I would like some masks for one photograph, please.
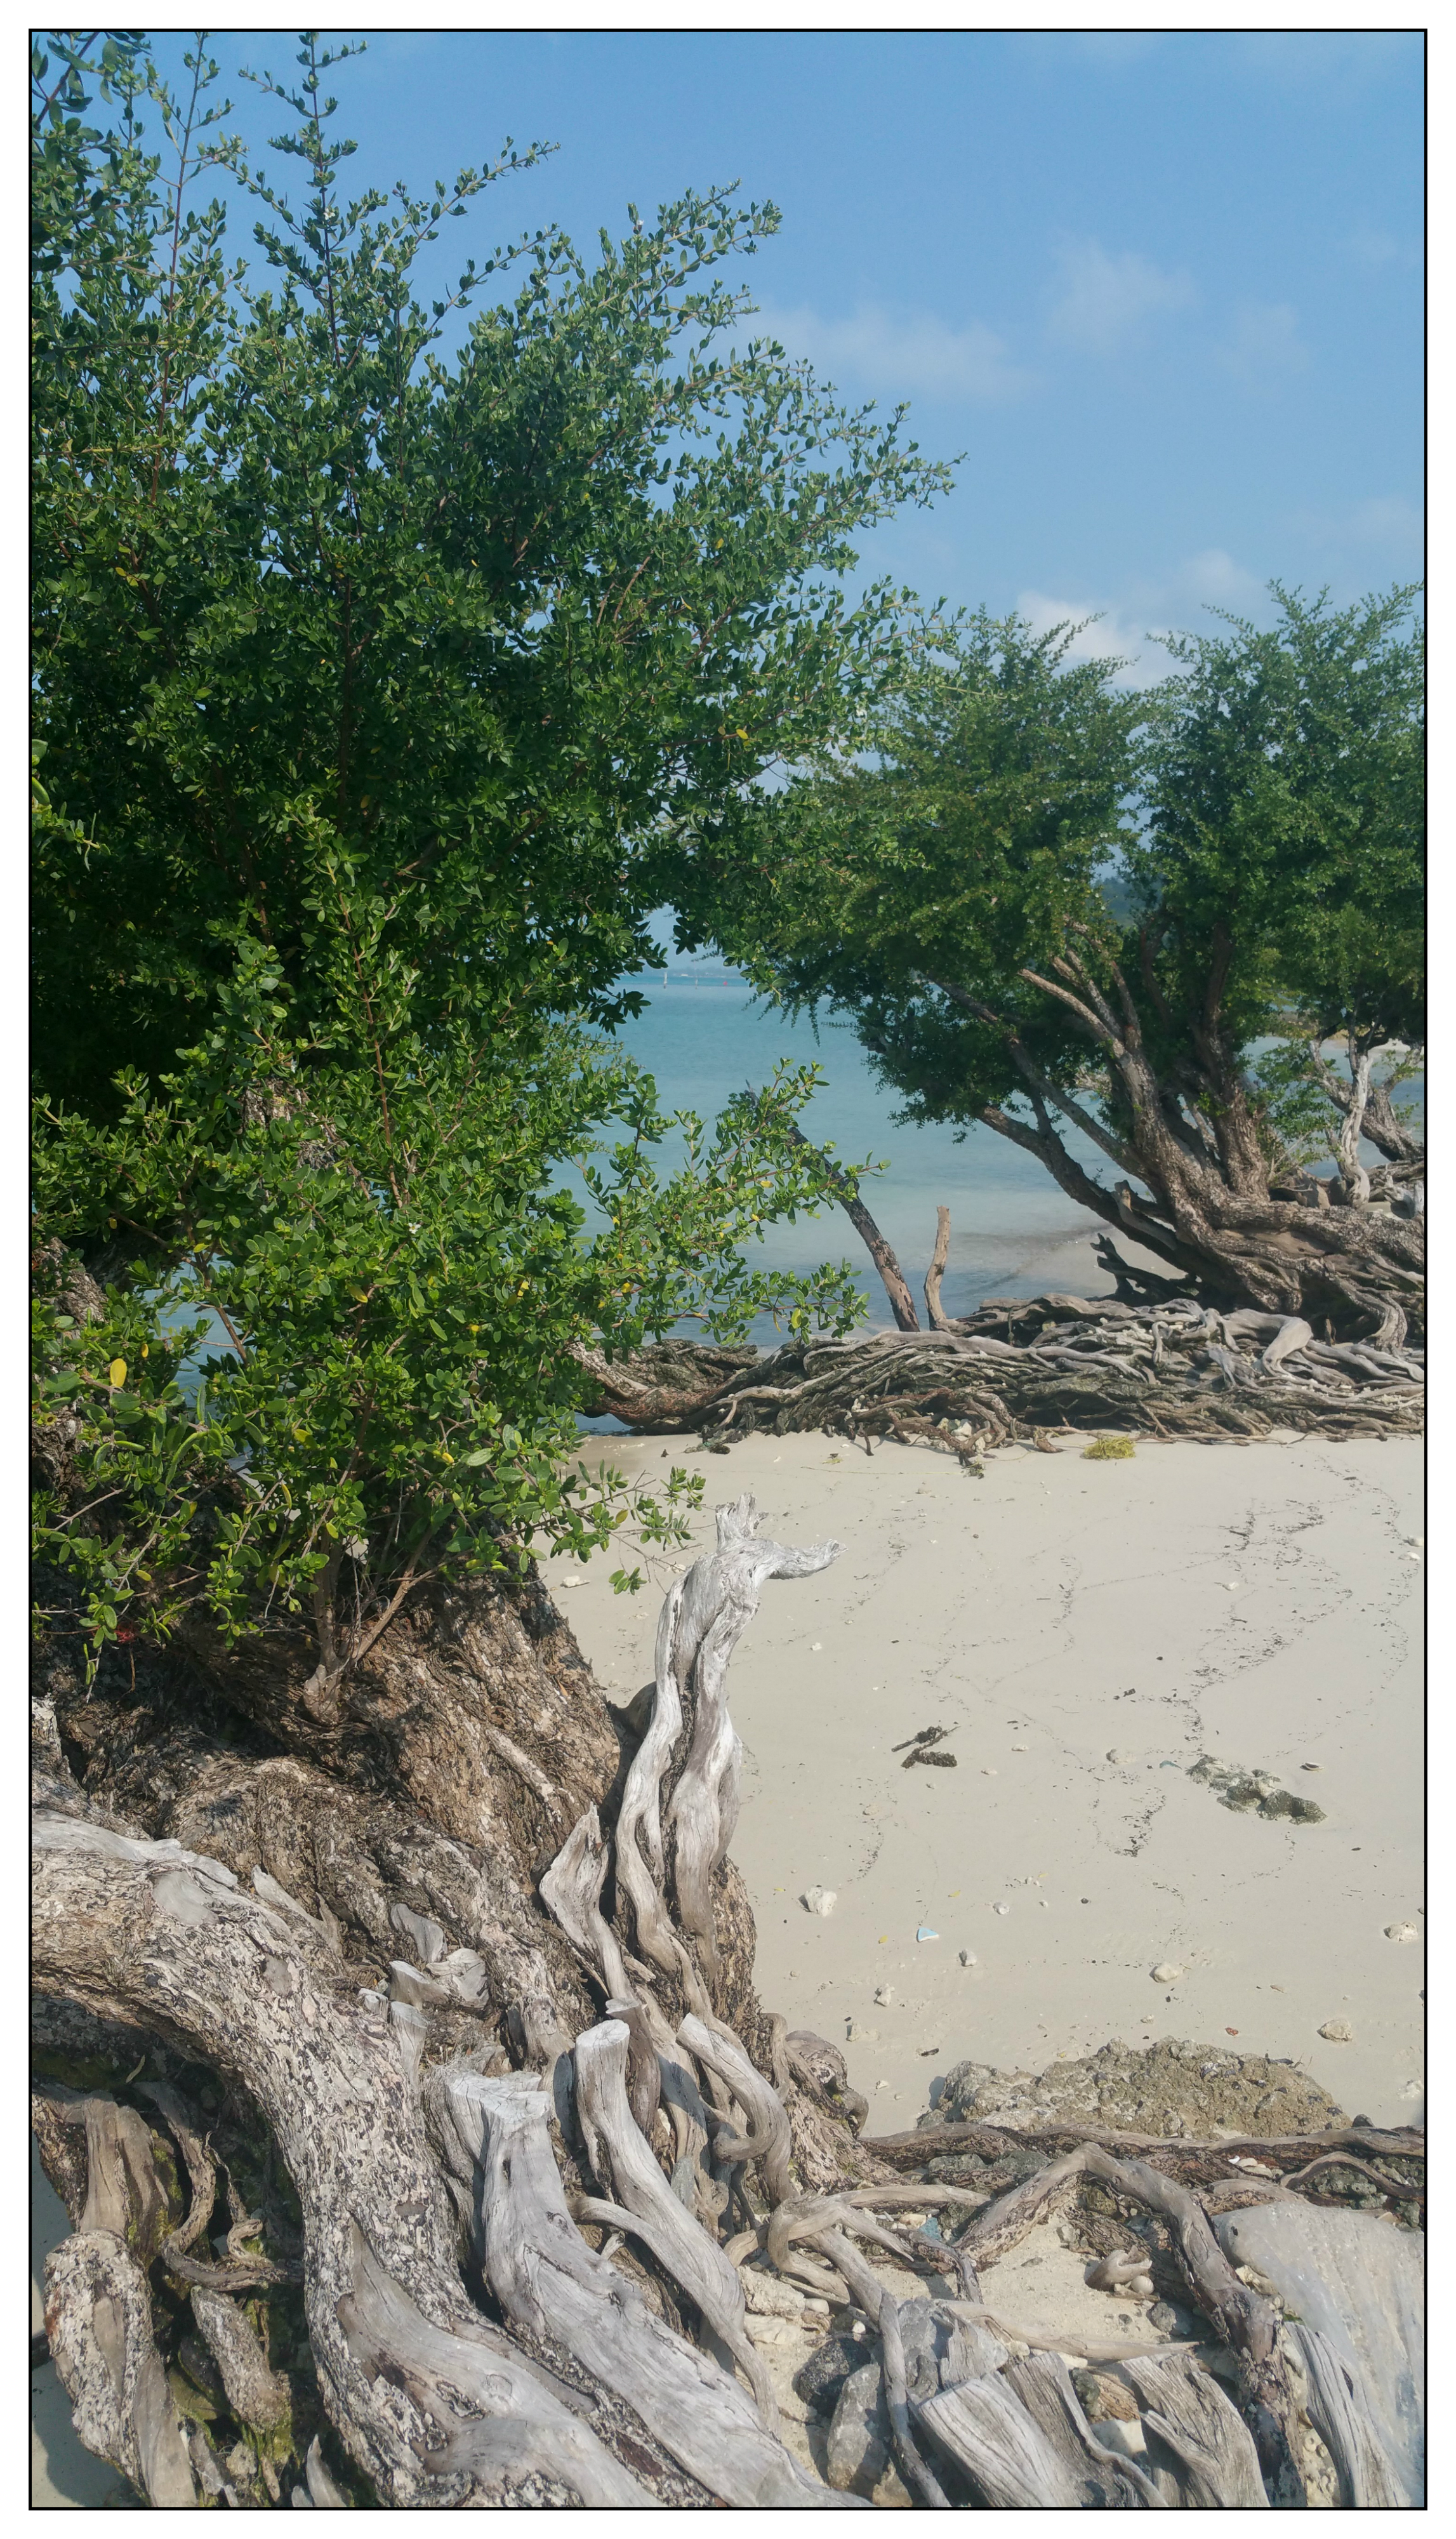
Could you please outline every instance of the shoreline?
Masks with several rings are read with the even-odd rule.
[[[741,1815],[729,1847],[756,1911],[760,1999],[843,2047],[872,2134],[908,2129],[958,2061],[1031,2072],[1120,2039],[1134,2046],[1170,2035],[1294,2061],[1352,2113],[1394,2125],[1422,2121],[1422,1949],[1387,1940],[1386,1925],[1421,1924],[1421,1439],[1139,1445],[1129,1461],[1086,1463],[1078,1436],[1051,1456],[1014,1448],[988,1454],[980,1481],[938,1454],[883,1443],[870,1459],[842,1440],[802,1433],[749,1437],[725,1457],[694,1457],[679,1438],[612,1437],[610,1463],[645,1480],[664,1458],[706,1473],[708,1512],[694,1523],[694,1551],[711,1538],[711,1504],[752,1488],[764,1529],[795,1544],[836,1536],[841,1557],[819,1576],[772,1584],[733,1660],[729,1703],[744,1749]],[[636,1598],[611,1593],[620,1547],[587,1566],[547,1559],[542,1571],[609,1696],[624,1703],[649,1680],[659,1599],[683,1555],[639,1561],[651,1582]],[[1189,1771],[1207,1754],[1319,1805],[1323,1822],[1290,1822],[1233,1810]],[[906,1770],[895,1746],[936,1725],[956,1768]],[[815,1886],[836,1893],[827,1917],[799,1901]],[[1318,2033],[1338,2022],[1353,2032],[1343,2044]]]

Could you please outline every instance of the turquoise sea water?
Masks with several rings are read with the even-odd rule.
[[[941,1295],[951,1316],[969,1311],[987,1294],[1029,1294],[1060,1285],[1102,1292],[1109,1286],[1085,1248],[1101,1221],[1069,1201],[1034,1160],[985,1128],[971,1128],[960,1140],[952,1128],[897,1125],[897,1097],[879,1087],[852,1032],[841,1026],[795,1021],[750,997],[741,981],[726,974],[672,966],[662,984],[651,986],[648,1010],[616,1035],[618,1045],[654,1075],[664,1110],[691,1109],[710,1122],[737,1090],[766,1081],[778,1060],[819,1064],[828,1079],[801,1117],[805,1133],[857,1165],[868,1154],[889,1168],[866,1179],[862,1196],[896,1253],[917,1299],[934,1243],[937,1203],[951,1208],[951,1250]],[[826,1259],[850,1258],[863,1281],[872,1326],[891,1320],[881,1283],[856,1231],[839,1208],[771,1229],[753,1258],[768,1266],[806,1270]],[[1073,1132],[1067,1141],[1085,1165],[1102,1162],[1095,1149]],[[768,1319],[753,1338],[771,1345],[776,1336]],[[659,1170],[667,1168],[668,1149],[659,1150]]]
[[[937,1203],[951,1211],[951,1245],[941,1298],[949,1316],[965,1315],[989,1295],[1030,1295],[1050,1289],[1108,1294],[1112,1283],[1089,1250],[1092,1237],[1106,1230],[1101,1219],[1068,1200],[1035,1159],[982,1126],[966,1131],[896,1123],[897,1097],[880,1086],[849,1027],[791,1020],[751,996],[740,979],[726,971],[674,960],[661,980],[647,987],[648,1009],[616,1035],[618,1044],[654,1075],[664,1110],[692,1109],[709,1123],[735,1091],[764,1083],[778,1060],[819,1064],[828,1079],[801,1117],[805,1132],[856,1165],[868,1154],[888,1168],[866,1179],[862,1195],[897,1256],[923,1316],[922,1285],[935,1238]],[[822,1261],[849,1258],[863,1282],[871,1327],[892,1322],[881,1282],[858,1234],[839,1208],[771,1229],[753,1258],[765,1265],[806,1270]],[[1112,1169],[1094,1146],[1064,1122],[1060,1130],[1070,1150],[1100,1182],[1112,1179]],[[779,1336],[766,1316],[751,1337],[770,1347]],[[1424,1080],[1416,1078],[1401,1094],[1423,1110]],[[659,1149],[659,1170],[670,1169],[671,1150]],[[1366,1164],[1381,1160],[1367,1144]]]

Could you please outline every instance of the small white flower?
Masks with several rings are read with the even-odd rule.
[[[368,1541],[362,1537],[355,1537],[346,1541],[344,1548],[349,1557],[357,1561],[363,1561],[368,1555]]]

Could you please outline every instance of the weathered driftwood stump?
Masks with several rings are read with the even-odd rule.
[[[753,1919],[727,1855],[737,1812],[739,1749],[726,1703],[728,1662],[766,1584],[825,1566],[837,1545],[796,1551],[760,1537],[751,1498],[719,1509],[717,1546],[676,1583],[660,1616],[652,1706],[639,1734],[610,1711],[540,1587],[452,1597],[390,1627],[354,1678],[324,1688],[287,1642],[110,1672],[89,1694],[54,1649],[42,1651],[35,1720],[35,2129],[74,2230],[46,2265],[47,2337],[82,2437],[153,2505],[852,2506],[863,2498],[820,2479],[786,2447],[755,2322],[813,2299],[861,2334],[840,2380],[880,2409],[897,2495],[927,2507],[1300,2503],[1312,2427],[1346,2504],[1415,2502],[1408,2369],[1332,2296],[1292,2333],[1273,2288],[1226,2253],[1227,2180],[1301,2217],[1332,2161],[1358,2161],[1408,2216],[1421,2136],[1347,2135],[1285,2146],[1254,2189],[1208,2145],[1061,2140],[1005,2195],[906,2172],[948,2147],[1033,2139],[960,2125],[866,2145],[837,2049],[761,2012],[752,1989]],[[1227,2362],[1220,2380],[1179,2349],[1114,2343],[1080,2359],[1117,2377],[1096,2402],[1041,2330],[988,2307],[979,2272],[1092,2182],[1153,2237],[1096,2262],[1168,2275]],[[1144,2427],[1144,2458],[1108,2438],[1108,2413]],[[1404,2276],[1379,2318],[1406,2318]]]

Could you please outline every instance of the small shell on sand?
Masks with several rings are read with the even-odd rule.
[[[833,1910],[837,1900],[837,1891],[826,1889],[816,1885],[804,1892],[800,1899],[805,1910],[820,1917],[827,1917]]]
[[[1161,1983],[1174,1982],[1182,1978],[1185,1970],[1179,1965],[1165,1962],[1159,1964],[1150,1970],[1152,1979]]]
[[[1005,1916],[1008,1914],[1011,1908],[1006,1902],[996,1902],[992,1909],[999,1915]]]
[[[1318,2031],[1319,2035],[1328,2041],[1344,2043],[1353,2041],[1353,2031],[1350,2024],[1343,2020],[1336,2019],[1323,2023]]]
[[[1384,1937],[1397,1944],[1411,1944],[1416,1942],[1420,1937],[1417,1925],[1411,1922],[1401,1922],[1385,1926]]]

